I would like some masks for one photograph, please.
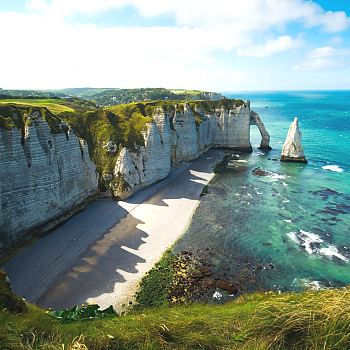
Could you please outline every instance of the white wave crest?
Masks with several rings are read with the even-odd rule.
[[[338,252],[337,248],[331,245],[327,248],[324,248],[320,249],[320,254],[330,257],[334,256],[344,261],[349,261],[346,257]]]
[[[344,172],[345,170],[341,168],[337,165],[329,165],[321,167],[325,170],[330,170],[336,172]]]
[[[349,259],[339,252],[335,246],[331,245],[325,246],[321,248],[312,247],[312,244],[317,243],[321,244],[325,243],[323,239],[315,233],[304,231],[300,229],[300,233],[291,232],[286,235],[295,243],[299,246],[304,247],[305,251],[310,254],[321,256],[319,255],[329,258],[336,257],[348,263]],[[288,220],[283,220],[286,221]]]

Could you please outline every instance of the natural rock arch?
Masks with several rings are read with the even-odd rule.
[[[254,111],[251,110],[250,113],[250,125],[256,125],[258,128],[262,137],[261,142],[259,149],[262,149],[271,150],[271,148],[269,144],[270,140],[270,136],[268,132],[266,130],[264,125],[260,119],[259,115]]]

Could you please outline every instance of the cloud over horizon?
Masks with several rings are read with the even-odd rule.
[[[342,35],[348,32],[350,20],[345,11],[326,11],[315,2],[300,0],[248,0],[244,2],[235,0],[150,0],[146,2],[139,0],[32,0],[27,2],[22,12],[0,12],[0,31],[12,34],[2,38],[6,54],[1,57],[2,67],[9,67],[2,74],[2,87],[41,88],[84,86],[114,86],[118,87],[157,86],[184,86],[190,88],[217,89],[226,90],[239,81],[246,88],[253,83],[251,66],[261,63],[263,71],[271,71],[267,57],[271,58],[274,70],[278,69],[280,75],[286,72],[336,66],[336,62],[330,56],[347,56],[348,48],[334,48],[326,44],[332,39],[339,46],[344,45]],[[113,11],[132,11],[138,14],[132,24],[113,23],[113,18],[107,16]],[[309,49],[309,56],[303,51],[310,47],[309,38],[316,31],[325,38],[324,46],[320,45],[318,49]],[[291,51],[300,64],[282,58]],[[158,20],[156,25],[140,25],[144,17],[149,21]],[[100,26],[99,20],[106,17],[110,25]],[[283,60],[277,68],[275,56]],[[267,88],[265,79],[258,88]],[[274,83],[274,75],[270,75],[269,85]],[[14,70],[21,81],[15,81]],[[260,80],[253,79],[255,87]]]

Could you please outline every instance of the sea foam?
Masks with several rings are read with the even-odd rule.
[[[344,172],[344,169],[341,168],[337,165],[329,165],[321,167],[325,170],[330,170],[336,172]]]

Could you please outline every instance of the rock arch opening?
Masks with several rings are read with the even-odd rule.
[[[271,150],[271,148],[269,144],[270,140],[270,136],[261,120],[260,119],[259,115],[254,111],[251,110],[250,113],[250,126],[253,125],[257,126],[259,130],[261,137],[261,141],[259,149],[262,149]]]

